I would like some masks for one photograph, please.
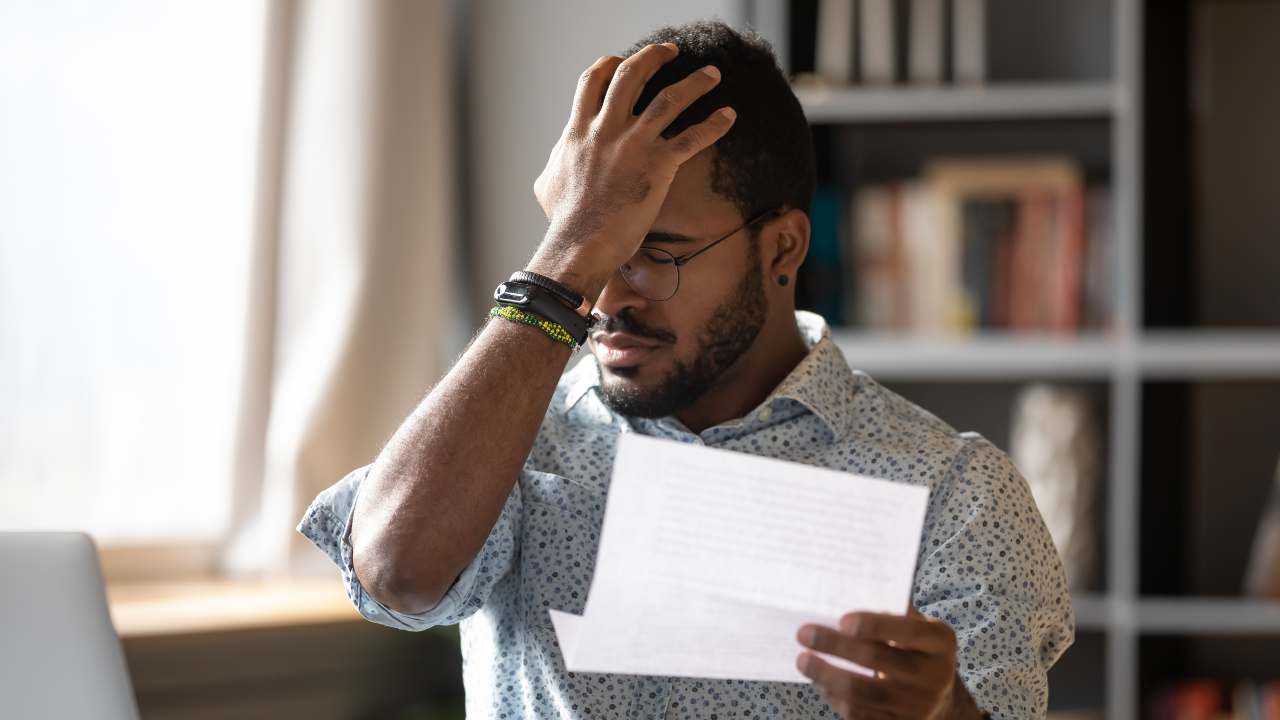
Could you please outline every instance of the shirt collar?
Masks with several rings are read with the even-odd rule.
[[[822,317],[812,312],[796,311],[797,325],[810,351],[761,404],[767,406],[781,400],[792,400],[799,403],[821,420],[836,439],[845,436],[852,427],[854,415],[854,397],[860,384],[860,375],[854,373],[844,355],[833,340],[830,328]]]
[[[820,419],[837,438],[842,437],[851,429],[854,412],[854,396],[861,377],[852,371],[845,357],[832,338],[830,329],[823,317],[811,312],[800,310],[795,312],[797,324],[809,352],[762,403],[760,407],[769,406],[781,400],[792,400],[799,403]],[[599,391],[599,376],[594,356],[589,353],[570,371],[565,398],[565,410],[571,409],[591,390]]]

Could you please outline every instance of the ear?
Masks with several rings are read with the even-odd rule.
[[[765,223],[761,236],[761,251],[766,273],[766,284],[777,285],[780,276],[785,275],[789,281],[786,287],[794,288],[798,270],[807,255],[810,237],[810,222],[806,213],[798,209],[790,209],[779,216]]]

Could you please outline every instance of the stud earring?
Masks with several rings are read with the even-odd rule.
[[[789,280],[788,276],[784,274],[778,277],[778,281],[779,285],[785,286],[788,284]]]

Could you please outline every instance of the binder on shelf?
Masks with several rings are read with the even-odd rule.
[[[842,86],[854,82],[856,26],[856,0],[820,0],[818,8],[817,35],[815,46],[815,72],[827,84]]]
[[[987,41],[986,0],[953,0],[952,11],[952,64],[954,80],[958,83],[969,84],[976,84],[985,82],[987,78],[987,62],[986,45]]]
[[[872,85],[890,85],[896,81],[896,62],[898,53],[895,20],[896,9],[894,0],[860,0],[858,21],[860,70],[862,83]]]

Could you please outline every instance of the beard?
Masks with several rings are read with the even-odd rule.
[[[604,383],[602,369],[597,365],[602,402],[608,407],[621,414],[634,417],[657,418],[673,414],[691,405],[704,395],[753,343],[763,326],[768,309],[757,247],[752,254],[749,270],[729,297],[716,308],[697,334],[698,339],[697,354],[692,362],[676,361],[657,387],[650,388],[609,386]],[[619,318],[618,330],[655,338],[661,334],[638,327],[628,319]]]

